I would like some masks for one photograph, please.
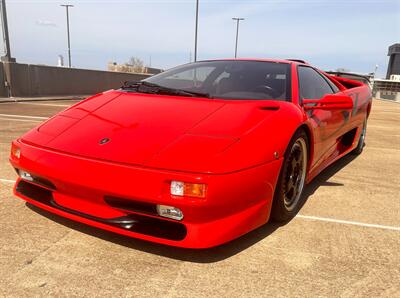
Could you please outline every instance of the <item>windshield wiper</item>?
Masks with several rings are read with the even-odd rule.
[[[212,98],[210,94],[192,91],[188,91],[186,90],[167,87],[162,86],[157,84],[145,81],[135,82],[130,82],[128,81],[120,88],[124,90],[133,89],[138,92],[148,93],[153,94],[164,94],[182,96],[199,97]]]

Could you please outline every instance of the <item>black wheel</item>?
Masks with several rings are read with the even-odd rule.
[[[359,138],[357,147],[351,152],[356,155],[357,155],[361,154],[365,146],[366,131],[367,127],[367,121],[365,118],[362,130],[360,135]]]
[[[276,221],[287,221],[294,217],[301,205],[301,196],[304,188],[307,170],[308,158],[308,138],[306,134],[303,130],[298,130],[289,144],[284,159],[274,196],[271,214],[271,218]]]

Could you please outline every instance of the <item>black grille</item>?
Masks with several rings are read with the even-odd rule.
[[[147,214],[152,215],[158,215],[155,204],[130,200],[116,197],[109,196],[105,196],[104,199],[107,204],[114,208],[129,211]]]
[[[186,237],[187,231],[186,226],[180,223],[137,214],[130,214],[126,216],[116,218],[106,219],[100,218],[61,206],[53,198],[52,191],[25,181],[21,179],[16,188],[17,193],[36,201],[71,214],[74,214],[79,216],[85,218],[112,226],[138,233],[160,238],[177,241],[182,240]],[[145,204],[140,203],[143,210]]]
[[[44,188],[27,182],[23,180],[21,180],[18,184],[16,190],[19,193],[27,197],[44,204],[48,204],[51,200],[53,200],[52,192],[51,191]]]

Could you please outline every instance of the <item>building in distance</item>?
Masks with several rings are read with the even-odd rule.
[[[115,62],[109,62],[107,67],[108,71],[119,72],[130,73],[151,74],[157,74],[162,72],[164,70],[160,69],[151,67],[144,66],[143,64],[131,64],[129,63],[119,64]]]

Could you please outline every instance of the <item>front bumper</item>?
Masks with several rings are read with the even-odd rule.
[[[153,169],[79,157],[38,147],[18,141],[22,156],[18,159],[11,157],[10,161],[15,168],[24,170],[51,183],[47,184],[27,182],[19,179],[14,189],[16,195],[41,208],[76,221],[121,234],[163,244],[191,248],[207,248],[227,242],[244,234],[268,221],[274,189],[281,165],[281,159],[252,168],[232,173],[214,175],[208,174],[187,173],[157,169]],[[170,196],[169,187],[171,180],[208,184],[207,198],[203,199]],[[153,205],[159,204],[173,206],[182,210],[184,217],[182,221],[171,220],[149,213],[144,209],[129,208],[129,202]],[[112,206],[107,202],[106,197],[122,198],[127,207]]]

